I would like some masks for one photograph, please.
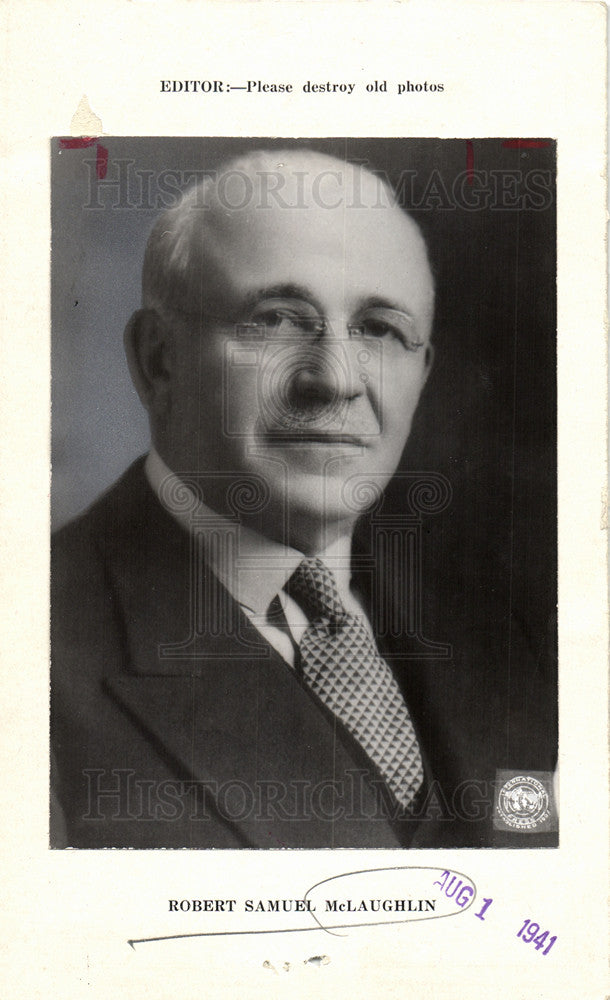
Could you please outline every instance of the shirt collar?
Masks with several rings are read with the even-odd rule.
[[[165,510],[187,531],[192,531],[195,516],[202,532],[207,559],[217,577],[236,600],[247,609],[258,615],[265,615],[271,601],[282,589],[304,556],[302,552],[272,540],[241,524],[237,525],[204,504],[194,494],[169,468],[155,449],[151,448],[145,463],[145,472],[151,487]],[[340,596],[348,608],[353,602],[350,586],[351,576],[351,536],[341,536],[319,555],[335,575]],[[222,546],[210,544],[212,533],[217,538],[219,533],[237,533],[236,559],[222,558],[225,551]],[[172,496],[180,496],[180,505],[170,503]],[[184,504],[185,496],[191,501]]]

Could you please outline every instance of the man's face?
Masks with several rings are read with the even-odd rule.
[[[184,324],[176,334],[175,369],[171,416],[174,439],[180,444],[169,457],[176,472],[230,472],[241,480],[253,475],[265,480],[274,519],[291,518],[290,540],[303,542],[299,534],[323,525],[352,524],[372,497],[363,484],[385,485],[397,467],[428,372],[433,301],[432,280],[423,242],[416,225],[397,208],[326,207],[312,202],[305,208],[254,205],[218,222],[206,254],[216,288],[203,324]],[[220,502],[207,490],[208,502],[217,507]]]

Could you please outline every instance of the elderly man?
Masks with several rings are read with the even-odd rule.
[[[152,447],[92,509],[57,535],[54,558],[52,723],[55,800],[53,823],[55,846],[302,847],[484,844],[493,842],[490,797],[495,768],[550,766],[531,734],[537,710],[528,691],[524,712],[512,703],[510,743],[494,742],[494,719],[506,718],[508,693],[489,684],[489,716],[476,730],[467,710],[478,668],[417,658],[406,608],[418,595],[397,599],[396,588],[405,569],[387,550],[359,560],[354,545],[354,527],[381,495],[398,466],[432,362],[433,278],[422,233],[374,174],[316,152],[253,152],[227,163],[160,217],[149,239],[144,263],[142,307],[127,325],[125,343],[132,378],[150,419]],[[467,654],[474,663],[486,654],[472,647]]]

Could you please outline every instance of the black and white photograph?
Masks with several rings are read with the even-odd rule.
[[[51,139],[52,480],[50,844],[51,848],[555,848],[560,841],[555,775],[558,753],[557,592],[556,142],[551,138],[113,137]]]

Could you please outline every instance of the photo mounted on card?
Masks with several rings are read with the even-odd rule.
[[[554,776],[557,760],[556,329],[556,146],[550,138],[101,138],[51,141],[52,253],[52,509],[51,848],[554,848],[560,840]]]

